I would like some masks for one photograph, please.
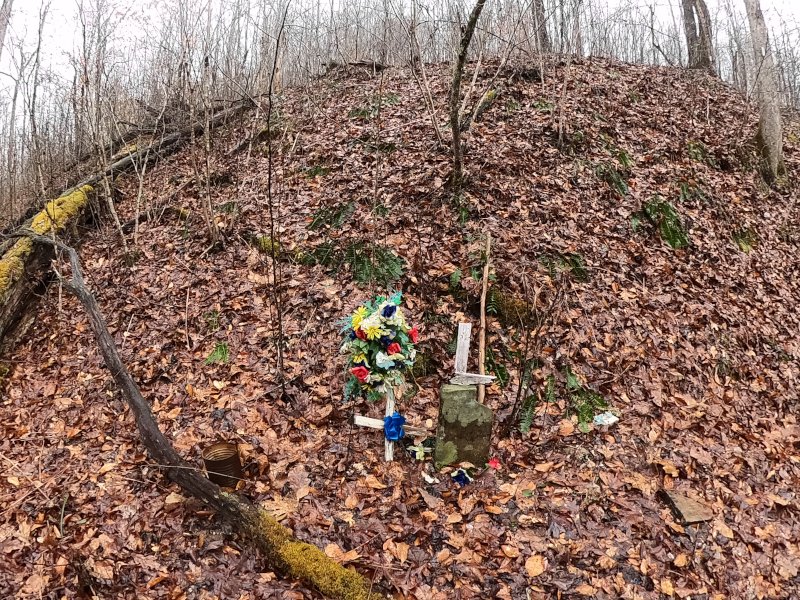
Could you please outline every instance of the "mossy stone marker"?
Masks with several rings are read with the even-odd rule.
[[[441,398],[440,413],[434,459],[437,468],[456,463],[469,462],[480,467],[488,463],[493,422],[493,410],[477,402],[477,387],[468,385],[444,384],[441,389]]]
[[[481,468],[488,461],[493,421],[493,411],[477,401],[477,388],[475,384],[487,384],[494,380],[493,376],[468,373],[467,367],[471,330],[471,323],[459,323],[455,364],[455,375],[449,384],[445,384],[441,389],[440,413],[434,459],[437,468],[460,462],[469,462]]]

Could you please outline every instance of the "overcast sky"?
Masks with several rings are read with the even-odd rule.
[[[79,29],[77,18],[79,0],[49,0],[49,11],[45,29],[42,63],[69,80],[73,70],[69,67],[68,54],[73,52],[78,40]],[[43,0],[15,0],[13,12],[0,62],[0,71],[8,73],[13,70],[10,66],[10,45],[23,38],[29,51],[35,46],[39,10]],[[126,26],[118,29],[119,35],[134,38],[158,19],[159,9],[173,4],[175,0],[109,0],[117,9]],[[781,20],[797,33],[800,32],[800,0],[761,0],[762,8],[769,23],[775,23]],[[674,6],[675,14],[679,14],[680,0],[608,0],[609,7],[622,5],[639,5],[645,14],[652,3],[666,20],[670,20],[669,1]],[[707,0],[713,18],[724,4],[731,2],[738,10],[744,11],[743,0]],[[0,76],[0,89],[8,87],[8,77]],[[335,5],[341,5],[349,0],[333,0]],[[323,0],[323,6],[329,6],[328,0]],[[296,4],[304,0],[295,0]]]

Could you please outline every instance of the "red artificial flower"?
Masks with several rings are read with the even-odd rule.
[[[396,342],[394,342],[388,346],[387,350],[387,354],[390,355],[401,353],[402,350],[400,344]]]
[[[355,331],[356,337],[362,340],[366,340],[367,338],[366,333],[360,328]]]
[[[409,336],[412,342],[416,344],[419,338],[419,332],[416,326],[414,326],[409,332]]]
[[[351,369],[350,368],[350,372],[357,378],[360,383],[365,383],[369,377],[370,373],[366,367],[362,366],[358,366]]]
[[[488,467],[489,467],[493,469],[498,470],[501,468],[501,464],[500,460],[496,457],[492,457],[488,462]]]

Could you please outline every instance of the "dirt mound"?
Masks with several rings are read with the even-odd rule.
[[[411,73],[389,69],[375,79],[332,77],[281,97],[269,135],[257,135],[251,154],[240,141],[264,125],[247,120],[216,135],[210,190],[224,244],[210,249],[202,215],[204,187],[195,183],[195,165],[205,160],[200,144],[151,170],[143,186],[143,206],[175,206],[140,224],[135,256],[123,256],[112,224],[87,232],[81,252],[88,276],[127,364],[179,451],[199,464],[199,447],[220,437],[240,443],[250,479],[242,492],[281,514],[297,536],[349,561],[383,588],[421,599],[551,597],[558,593],[599,597],[789,597],[800,585],[797,481],[800,477],[800,429],[797,424],[800,342],[800,213],[791,186],[772,192],[759,181],[753,148],[755,113],[732,89],[698,73],[589,60],[545,66],[543,84],[534,70],[501,69],[495,81],[479,77],[474,94],[495,89],[467,137],[465,194],[454,200],[447,188],[449,154],[438,145],[421,90]],[[90,591],[101,597],[272,598],[315,597],[268,572],[200,506],[175,494],[147,461],[77,303],[52,286],[34,327],[13,357],[0,410],[3,477],[0,481],[0,587],[9,595]],[[494,441],[502,465],[459,489],[446,472],[430,483],[425,465],[408,457],[385,465],[379,434],[352,430],[347,423],[352,411],[377,416],[380,407],[343,402],[337,321],[370,295],[386,288],[403,289],[409,318],[422,325],[424,363],[401,410],[414,424],[437,418],[438,386],[450,377],[455,324],[474,315],[483,233],[492,233],[495,273],[490,300],[489,365],[502,383],[487,390],[487,402],[506,425],[522,376],[529,431]],[[605,401],[622,417],[609,431],[581,432],[577,388]],[[666,488],[703,501],[715,514],[710,523],[679,524],[657,493]],[[285,387],[280,386],[276,357],[276,288],[282,294]],[[120,180],[122,221],[134,219],[138,180]],[[446,107],[447,67],[429,71],[435,106]],[[523,357],[524,335],[555,297],[560,301]],[[787,127],[785,151],[790,174],[800,169],[797,128]],[[267,191],[268,146],[272,148],[273,188]]]

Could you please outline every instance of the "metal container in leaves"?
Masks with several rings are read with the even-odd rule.
[[[237,445],[225,442],[222,442],[211,445],[203,450],[202,455],[208,478],[213,482],[221,486],[235,488],[239,480],[243,479],[243,473]]]

